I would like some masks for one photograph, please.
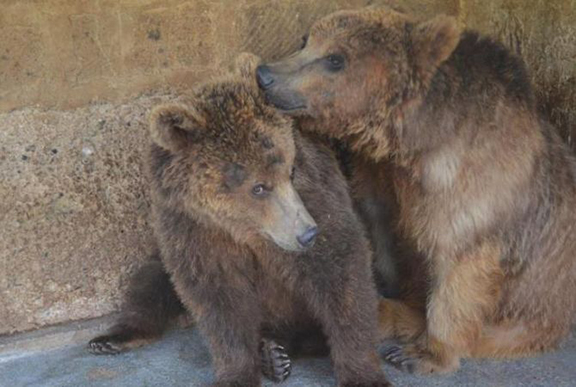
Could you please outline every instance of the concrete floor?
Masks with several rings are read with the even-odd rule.
[[[50,387],[113,386],[125,387],[164,386],[203,386],[213,379],[210,356],[196,329],[170,331],[161,341],[146,347],[116,356],[96,356],[88,354],[85,348],[85,339],[96,331],[101,330],[101,326],[71,334],[61,327],[57,334],[28,336],[23,350],[22,340],[0,340],[0,386],[19,387],[45,386]],[[514,361],[466,361],[458,373],[443,377],[418,377],[402,373],[384,364],[388,376],[395,386],[447,386],[518,387],[523,386],[576,387],[576,338],[571,338],[558,351],[538,357]],[[296,359],[291,377],[281,386],[294,387],[333,386],[335,381],[327,358],[310,359]],[[59,347],[58,342],[77,342]],[[41,347],[35,344],[41,341],[45,342]],[[264,386],[272,386],[272,383],[266,382]]]

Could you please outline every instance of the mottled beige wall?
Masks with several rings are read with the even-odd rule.
[[[166,98],[166,92],[182,92],[224,66],[240,51],[252,51],[270,60],[295,50],[312,21],[337,9],[384,3],[388,1],[338,0],[296,0],[274,1],[256,0],[188,1],[162,0],[0,0],[0,175],[0,334],[76,319],[93,317],[108,313],[117,307],[119,289],[125,285],[127,276],[152,248],[147,218],[149,208],[141,162],[147,143],[145,117],[151,106]],[[462,24],[498,37],[526,58],[535,80],[543,111],[560,127],[566,138],[576,126],[576,0],[405,0],[388,0],[425,18],[442,12],[457,16]]]
[[[54,108],[67,108],[81,106],[91,101],[107,100],[114,101],[124,100],[144,90],[156,90],[166,85],[189,86],[229,60],[240,49],[257,51],[266,55],[280,55],[291,51],[301,35],[314,18],[342,7],[361,6],[365,1],[299,1],[225,0],[220,1],[200,0],[185,1],[171,0],[45,0],[39,1],[3,0],[0,15],[0,111],[24,106],[37,105]]]
[[[500,38],[516,51],[524,56],[534,76],[544,111],[565,131],[576,122],[576,21],[576,0],[286,0],[282,1],[248,0],[194,0],[188,1],[166,0],[46,0],[40,1],[2,0],[0,17],[0,112],[22,107],[35,106],[64,109],[82,106],[92,101],[125,101],[143,91],[158,90],[169,85],[178,89],[186,88],[210,74],[214,68],[226,63],[237,52],[243,50],[255,52],[266,58],[282,56],[297,47],[301,36],[313,20],[336,9],[360,7],[369,4],[394,4],[424,17],[445,13],[457,16],[462,24]]]

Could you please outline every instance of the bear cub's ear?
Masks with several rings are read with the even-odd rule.
[[[261,62],[261,58],[254,54],[244,52],[239,54],[234,61],[233,68],[233,73],[243,79],[252,83],[256,86],[256,69]]]
[[[458,45],[462,31],[455,18],[443,15],[440,15],[430,20],[419,24],[412,30],[412,37],[418,70],[421,77],[424,83],[428,83],[438,68],[444,61],[448,59]]]
[[[195,142],[201,140],[202,128],[206,123],[202,117],[194,108],[179,104],[167,104],[156,107],[152,112],[150,116],[150,133],[153,141],[158,145],[167,150],[174,151],[178,151]]]

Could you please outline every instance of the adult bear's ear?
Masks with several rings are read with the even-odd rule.
[[[191,144],[198,142],[202,137],[202,129],[206,124],[204,118],[192,107],[179,104],[167,104],[156,107],[152,112],[150,116],[150,132],[152,140],[158,145],[166,150],[175,151],[181,150]]]
[[[238,55],[234,61],[233,69],[233,73],[237,75],[243,79],[255,84],[256,86],[256,74],[255,76],[256,69],[261,62],[261,58],[254,54],[245,52]]]
[[[413,55],[415,56],[417,70],[424,84],[428,84],[437,69],[454,51],[460,40],[461,30],[456,19],[445,15],[440,15],[428,21],[418,24],[412,32]]]

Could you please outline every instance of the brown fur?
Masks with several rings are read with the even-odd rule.
[[[96,354],[112,354],[146,345],[159,337],[185,310],[175,292],[169,276],[164,269],[158,253],[155,253],[144,266],[140,268],[132,275],[127,292],[124,296],[124,301],[121,308],[122,312],[115,325],[104,335],[96,338],[90,342],[90,350]]]
[[[285,60],[257,69],[258,78],[270,101],[280,109],[303,118],[311,129],[346,141],[362,157],[377,163],[392,183],[398,205],[397,232],[421,257],[428,278],[412,278],[409,283],[428,288],[426,303],[426,325],[404,304],[385,301],[381,308],[383,333],[416,338],[404,347],[390,349],[386,357],[396,365],[423,373],[447,372],[456,369],[462,356],[521,356],[553,348],[570,331],[576,312],[576,162],[555,131],[538,117],[529,79],[522,61],[509,53],[502,45],[471,32],[461,32],[453,19],[444,16],[419,24],[406,15],[385,9],[338,12],[317,22],[311,29],[307,47]],[[336,53],[345,58],[344,65],[335,70],[328,59]]]
[[[377,296],[370,269],[371,255],[362,225],[354,213],[346,182],[331,150],[312,135],[302,135],[293,129],[291,121],[264,104],[255,85],[236,79],[228,79],[204,86],[193,96],[189,105],[170,105],[157,108],[151,118],[153,145],[149,160],[153,201],[153,224],[163,264],[182,303],[194,316],[211,349],[218,386],[260,386],[260,365],[259,343],[262,338],[272,338],[306,350],[307,343],[293,343],[291,339],[299,337],[315,340],[325,336],[340,386],[388,386],[380,367],[376,351],[377,333]],[[306,206],[297,212],[309,212],[321,232],[312,247],[301,251],[286,251],[266,232],[277,229],[275,224],[282,221],[272,209],[271,200],[279,200],[282,192],[293,190]],[[267,196],[255,198],[250,191],[255,183],[264,183],[269,189]],[[281,232],[290,236],[291,226]]]

